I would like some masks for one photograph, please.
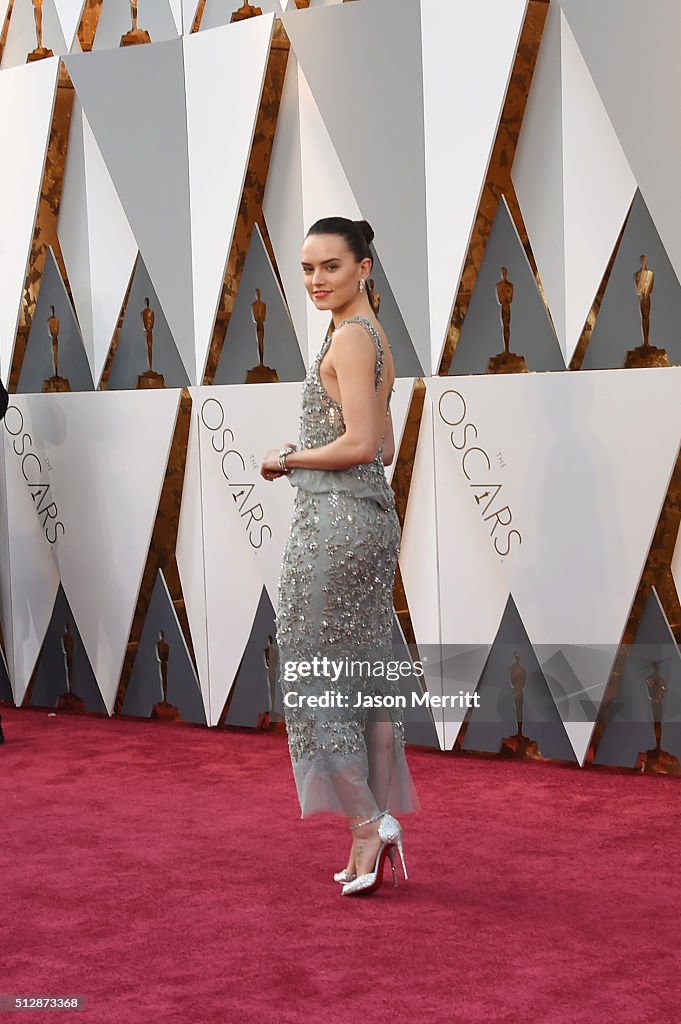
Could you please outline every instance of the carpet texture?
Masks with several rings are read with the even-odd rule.
[[[388,867],[381,891],[362,899],[343,898],[331,875],[345,865],[350,834],[339,819],[325,814],[301,822],[284,735],[80,716],[2,707],[6,745],[0,746],[1,896],[0,995],[81,995],[87,1000],[85,1012],[22,1012],[9,1020],[94,1022],[98,1024],[215,1024],[234,1021],[240,1024],[349,1024],[453,1021],[468,1024],[575,1024],[671,1022],[678,1019],[680,1002],[678,841],[681,833],[681,792],[679,780],[410,750],[407,755],[424,810],[403,819],[408,879],[393,890]]]

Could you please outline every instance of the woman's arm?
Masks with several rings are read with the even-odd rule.
[[[337,332],[332,344],[334,368],[339,387],[346,430],[340,437],[325,445],[315,448],[306,448],[286,456],[287,469],[302,468],[329,470],[342,470],[355,465],[373,462],[384,431],[392,436],[392,427],[388,425],[375,392],[374,379],[376,351],[364,328],[357,324],[348,323]]]

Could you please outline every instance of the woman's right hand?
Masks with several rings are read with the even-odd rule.
[[[279,449],[269,449],[263,459],[260,471],[263,478],[269,481],[276,479],[284,474],[279,465]]]

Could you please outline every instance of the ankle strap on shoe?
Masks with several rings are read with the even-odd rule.
[[[366,825],[370,824],[376,821],[385,815],[389,813],[387,809],[386,810],[380,811],[371,817],[354,825],[349,826],[350,830],[354,830]]]

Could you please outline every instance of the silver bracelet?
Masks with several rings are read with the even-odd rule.
[[[286,456],[296,451],[298,447],[286,446],[280,449],[278,457],[279,466],[282,472],[286,473],[290,472],[286,465]]]

